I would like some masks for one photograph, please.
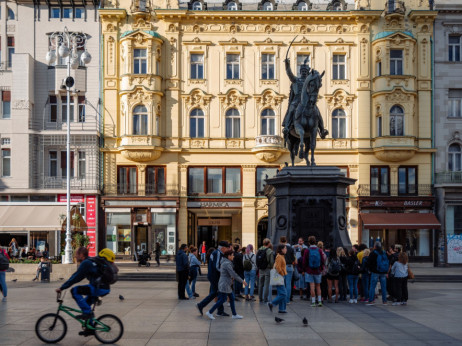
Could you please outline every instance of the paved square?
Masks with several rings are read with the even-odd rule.
[[[440,284],[422,283],[410,284],[410,300],[408,306],[369,306],[345,303],[331,304],[321,308],[311,308],[308,303],[295,297],[295,301],[288,306],[289,313],[283,316],[285,323],[278,325],[273,318],[279,314],[271,314],[265,305],[257,302],[237,302],[236,306],[238,313],[244,316],[244,320],[233,320],[228,317],[211,321],[206,317],[200,317],[195,307],[195,301],[177,301],[176,296],[176,282],[119,282],[112,288],[112,293],[97,310],[97,316],[106,313],[116,314],[124,321],[125,333],[119,344],[132,346],[145,345],[254,345],[342,345],[462,345],[462,330],[460,326],[462,291],[462,283]],[[54,290],[59,284],[19,283],[9,282],[8,303],[0,303],[0,345],[41,345],[35,335],[34,328],[36,320],[44,313],[54,312],[57,307]],[[66,317],[68,332],[61,345],[98,345],[96,338],[78,336],[79,327],[76,322]],[[200,282],[197,290],[202,299],[208,290],[208,283]],[[309,319],[309,327],[302,327],[302,317]],[[69,291],[65,303],[74,307]],[[119,293],[126,299],[119,302]]]

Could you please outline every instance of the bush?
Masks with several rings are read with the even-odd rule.
[[[36,264],[40,263],[40,259],[33,260],[27,259],[21,259],[11,258],[9,262],[11,263],[24,264]],[[50,262],[53,264],[59,264],[62,262],[55,260],[51,260]]]

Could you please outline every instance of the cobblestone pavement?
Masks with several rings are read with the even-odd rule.
[[[422,283],[410,284],[410,300],[408,306],[369,306],[345,303],[329,304],[321,308],[311,308],[308,303],[295,297],[295,301],[288,306],[288,314],[278,315],[286,320],[281,324],[275,324],[274,317],[277,313],[271,314],[266,306],[257,302],[237,302],[237,312],[244,316],[244,320],[233,320],[228,316],[211,321],[206,317],[200,317],[195,307],[195,301],[177,301],[176,296],[176,284],[172,282],[120,282],[113,286],[111,295],[105,298],[103,305],[97,308],[97,314],[112,313],[117,315],[124,321],[125,333],[119,344],[132,346],[143,345],[254,345],[342,345],[462,345],[462,330],[460,326],[462,291],[462,284],[429,284]],[[54,290],[58,284],[8,282],[9,286],[8,302],[0,304],[0,345],[40,345],[34,331],[35,322],[42,314],[54,311],[57,307]],[[99,343],[92,337],[78,336],[79,328],[76,322],[67,318],[68,332],[61,345],[91,345]],[[198,283],[198,292],[203,298],[208,290],[207,283]],[[74,306],[71,296],[67,294],[65,303]],[[308,318],[309,326],[303,328],[302,317]],[[119,293],[126,299],[119,302]]]

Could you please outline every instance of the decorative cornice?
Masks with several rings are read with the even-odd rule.
[[[257,41],[253,43],[257,46],[266,46],[270,45],[275,46],[281,46],[286,44],[282,41],[274,41],[270,38],[265,39],[267,40],[261,41]]]
[[[232,45],[240,45],[245,46],[249,44],[249,42],[247,41],[239,41],[235,39],[237,38],[232,38],[228,41],[218,41],[219,45],[223,46]]]
[[[211,41],[201,41],[200,38],[197,37],[192,40],[194,41],[183,41],[182,44],[185,45],[204,45],[209,46],[213,44]]]
[[[325,45],[328,46],[336,46],[343,45],[352,46],[356,45],[355,42],[349,41],[345,41],[341,38],[339,38],[335,41],[329,42],[325,42]]]

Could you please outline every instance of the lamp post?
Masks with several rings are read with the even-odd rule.
[[[79,59],[78,50],[84,50],[80,57],[80,61],[85,65],[91,62],[91,54],[86,50],[87,36],[83,33],[69,33],[66,26],[63,32],[55,32],[51,34],[49,41],[50,45],[46,56],[46,60],[49,65],[53,65],[58,57],[67,58],[67,76],[60,88],[66,89],[67,95],[67,113],[66,160],[66,236],[65,255],[63,261],[64,265],[73,263],[72,253],[71,236],[70,203],[70,114],[70,95],[71,89],[74,85],[74,79],[71,75],[71,68],[75,70],[79,65]]]

